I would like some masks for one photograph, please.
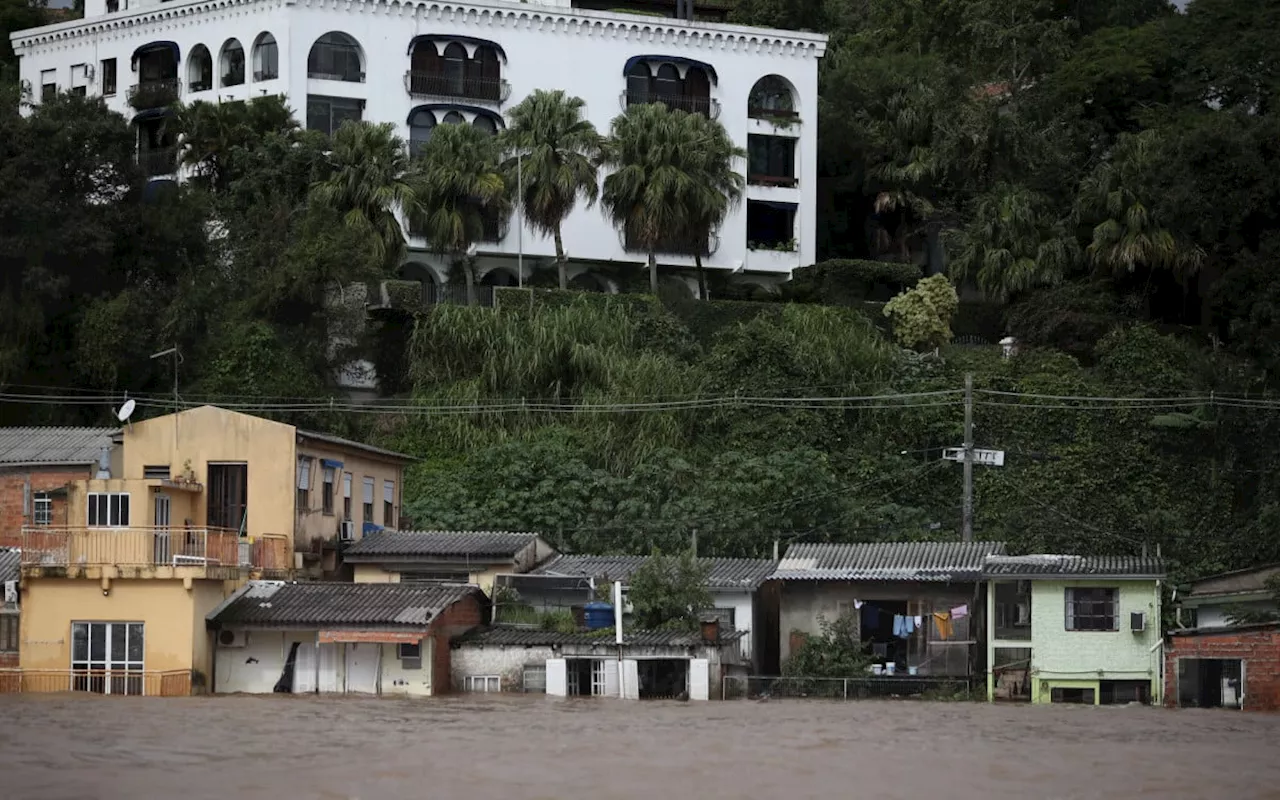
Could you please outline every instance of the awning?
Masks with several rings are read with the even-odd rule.
[[[345,463],[339,460],[322,458],[321,461],[322,466],[335,469],[342,469]]]
[[[132,121],[135,123],[146,120],[157,119],[174,115],[173,109],[169,107],[161,107],[155,108],[145,109],[134,116]]]
[[[143,45],[137,48],[134,52],[131,59],[131,67],[136,70],[138,60],[143,55],[152,52],[166,50],[171,52],[173,61],[176,65],[180,60],[180,48],[174,41],[155,41]]]
[[[450,103],[435,103],[416,106],[411,109],[405,123],[412,126],[413,118],[418,112],[425,111],[435,112],[440,111],[451,111],[466,112],[490,118],[499,130],[505,129],[505,121],[502,115],[491,110],[475,106]],[[437,124],[441,116],[437,113]]]
[[[711,83],[714,85],[718,84],[718,76],[714,67],[707,63],[684,57],[660,55],[638,55],[630,58],[626,61],[623,72],[624,77],[629,75],[633,66],[639,62],[647,62],[653,64],[670,63],[687,67],[694,66],[701,68],[707,73]]]
[[[749,199],[749,204],[759,204],[776,210],[787,211],[796,211],[799,205],[794,203],[766,200]]]
[[[416,46],[420,43],[451,42],[457,42],[464,45],[481,46],[486,46],[494,49],[496,53],[504,62],[508,60],[505,51],[502,46],[492,41],[480,38],[446,34],[426,34],[413,37],[409,43],[407,55],[412,55]]]
[[[421,631],[412,632],[396,631],[377,631],[338,630],[334,631],[319,631],[319,643],[420,643],[425,636],[425,632]]]

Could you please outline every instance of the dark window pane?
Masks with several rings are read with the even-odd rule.
[[[89,656],[89,636],[88,625],[85,623],[73,623],[72,628],[73,641],[72,648],[72,658],[73,662],[83,662],[88,660]]]
[[[95,662],[102,662],[106,660],[106,626],[98,623],[89,623],[90,649],[90,661]]]
[[[128,632],[128,627],[124,624],[113,624],[109,626],[110,628],[110,639],[111,643],[110,658],[112,662],[123,662],[127,653],[127,647],[126,643]]]
[[[136,622],[128,626],[129,631],[128,642],[128,652],[127,656],[129,661],[141,663],[144,659],[144,625]]]

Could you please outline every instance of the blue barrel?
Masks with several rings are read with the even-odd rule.
[[[598,602],[586,603],[584,609],[585,623],[587,630],[596,630],[613,627],[614,623],[613,607],[610,603]]]

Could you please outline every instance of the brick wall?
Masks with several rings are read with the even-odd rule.
[[[558,656],[552,646],[486,646],[466,644],[452,651],[451,662],[454,686],[461,688],[466,676],[500,675],[502,692],[523,692],[524,670],[525,665],[544,665],[547,660]]]
[[[1165,704],[1176,707],[1178,701],[1178,662],[1179,658],[1242,659],[1245,663],[1245,710],[1280,711],[1280,626],[1222,631],[1221,633],[1173,636],[1165,650]]]
[[[30,507],[25,507],[28,516],[24,516],[24,486],[30,481],[31,497],[40,492],[64,488],[68,483],[89,477],[89,469],[61,467],[43,470],[0,471],[0,547],[21,547],[21,530],[24,524],[30,524]],[[53,501],[53,525],[68,525],[65,497],[55,497]]]
[[[481,624],[484,618],[484,604],[483,595],[478,591],[474,591],[445,609],[432,623],[428,630],[428,635],[432,642],[432,695],[448,694],[453,690],[451,676],[451,656],[450,641],[453,637],[461,634]]]

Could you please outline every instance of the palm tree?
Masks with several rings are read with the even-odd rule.
[[[409,212],[432,246],[439,253],[451,255],[462,267],[467,286],[469,304],[475,305],[474,266],[468,253],[473,243],[482,238],[486,222],[505,218],[510,212],[510,203],[499,163],[500,145],[494,137],[472,126],[463,124],[443,124],[435,127],[415,163],[414,200]]]
[[[313,200],[332,208],[341,214],[347,226],[367,235],[379,260],[390,268],[401,260],[405,247],[405,238],[398,216],[399,212],[415,205],[415,194],[409,173],[410,163],[405,144],[395,133],[390,123],[373,124],[348,120],[333,134],[329,159],[332,172],[327,178],[312,185],[311,196]]]
[[[686,236],[695,243],[694,254],[700,299],[706,300],[708,296],[706,280],[702,260],[702,247],[697,244],[707,242],[712,234],[723,222],[729,210],[741,202],[745,185],[745,177],[734,169],[734,162],[746,158],[746,151],[734,145],[724,128],[719,122],[698,114],[686,114],[681,121],[679,131],[687,140],[687,144],[681,144],[680,152],[691,161],[688,168],[697,176],[685,205],[689,215]]]
[[[602,138],[590,122],[581,118],[585,103],[581,98],[567,96],[563,90],[548,91],[539,89],[509,111],[509,126],[503,134],[503,145],[507,153],[519,153],[519,163],[512,157],[504,166],[508,184],[515,185],[515,172],[519,169],[523,195],[517,199],[523,209],[523,215],[535,230],[554,237],[560,289],[566,289],[568,285],[565,253],[561,233],[562,224],[580,198],[589,207],[597,200],[599,192],[598,170],[595,162],[600,153]]]
[[[235,177],[236,171],[232,163],[237,148],[249,148],[271,134],[292,135],[301,128],[282,95],[271,95],[252,99],[246,102],[212,103],[196,101],[178,110],[177,125],[183,144],[182,163],[192,169],[198,179],[203,180],[213,191],[224,191]]]

